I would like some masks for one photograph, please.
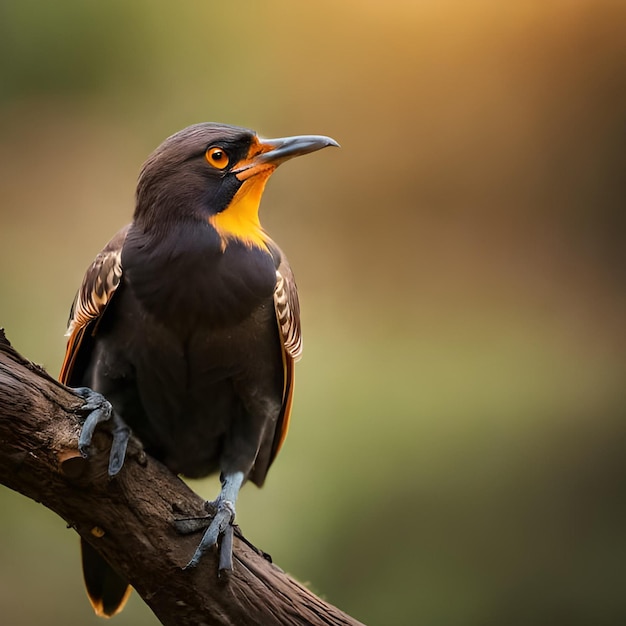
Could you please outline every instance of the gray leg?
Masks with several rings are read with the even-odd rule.
[[[122,468],[130,435],[130,430],[103,395],[87,387],[73,388],[75,393],[85,400],[85,404],[81,407],[82,411],[88,413],[79,437],[78,447],[81,454],[86,459],[89,455],[89,450],[96,427],[101,423],[110,419],[112,423],[111,433],[113,437],[109,459],[108,473],[111,477],[116,475]]]
[[[232,569],[232,546],[233,534],[232,523],[235,517],[235,504],[244,479],[243,471],[224,474],[222,478],[222,490],[214,503],[216,512],[197,549],[185,569],[197,566],[203,554],[211,547],[217,545],[219,538],[222,537],[219,566],[220,571]]]

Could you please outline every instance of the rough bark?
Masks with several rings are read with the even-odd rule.
[[[98,432],[94,441],[96,452],[87,461],[78,454],[77,439],[81,425],[79,409],[82,401],[38,366],[21,357],[10,345],[0,329],[0,482],[55,511],[128,579],[164,625],[188,625],[358,625],[357,621],[321,599],[290,577],[236,534],[234,542],[234,570],[225,578],[217,578],[217,562],[214,554],[207,554],[195,570],[182,570],[199,542],[199,535],[180,536],[172,524],[175,519],[206,515],[203,500],[160,463],[144,455],[137,444],[131,444],[124,468],[115,479],[109,479],[106,472],[110,438],[105,428]]]

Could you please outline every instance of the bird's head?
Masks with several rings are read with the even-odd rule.
[[[338,146],[337,142],[326,136],[306,135],[266,140],[258,137],[255,132],[244,128],[212,123],[201,123],[189,127],[169,137],[149,156],[142,169],[138,181],[135,221],[147,228],[166,228],[171,219],[189,218],[207,220],[219,234],[225,246],[230,238],[236,238],[250,245],[263,245],[263,234],[258,217],[259,204],[267,180],[279,164],[293,157],[310,153],[328,146]]]

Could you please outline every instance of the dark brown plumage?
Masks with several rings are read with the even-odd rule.
[[[139,178],[133,222],[114,236],[88,269],[73,305],[68,330],[68,346],[60,378],[63,383],[80,388],[93,412],[86,420],[78,446],[87,455],[94,428],[101,420],[112,418],[114,435],[108,472],[114,476],[122,467],[129,429],[141,439],[146,451],[175,471],[194,478],[220,471],[223,487],[216,501],[217,513],[189,565],[196,565],[204,551],[217,543],[221,535],[232,531],[236,497],[244,480],[261,486],[287,432],[293,391],[294,363],[302,352],[296,285],[285,256],[259,225],[258,209],[265,183],[280,162],[337,143],[327,137],[305,136],[265,141],[246,129],[216,124],[197,124],[170,137],[147,159]],[[83,547],[83,562],[88,592],[97,613],[109,616],[120,610],[127,595],[127,584],[86,543]],[[222,566],[229,567],[230,554],[221,554]],[[112,406],[113,412],[91,390],[103,395]]]

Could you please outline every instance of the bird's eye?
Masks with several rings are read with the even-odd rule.
[[[205,157],[208,163],[215,168],[222,170],[226,168],[229,164],[229,158],[226,152],[223,148],[219,147],[212,147],[206,150]]]

